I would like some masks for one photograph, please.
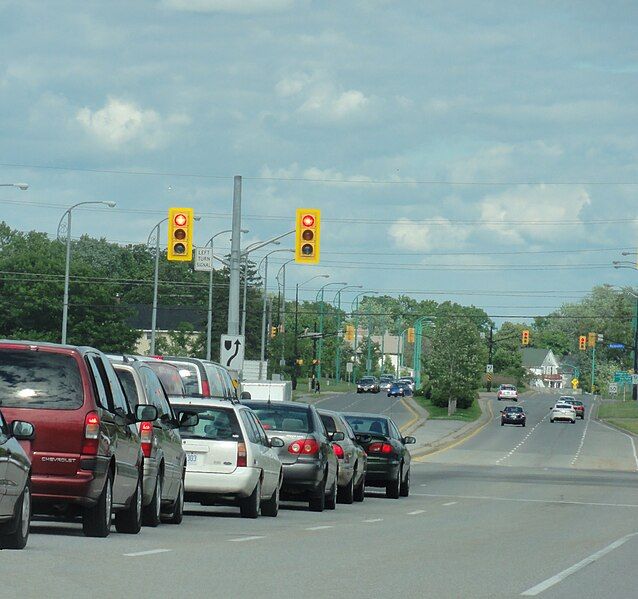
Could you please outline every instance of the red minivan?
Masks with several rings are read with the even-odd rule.
[[[27,420],[34,424],[36,432],[33,440],[24,442],[32,461],[32,492],[34,512],[64,516],[81,516],[85,536],[105,537],[110,533],[112,513],[115,512],[115,524],[117,532],[136,533],[141,529],[143,456],[136,422],[153,421],[157,418],[157,409],[151,405],[137,405],[133,412],[129,407],[120,383],[108,359],[96,349],[26,341],[0,341],[0,402],[6,421]]]

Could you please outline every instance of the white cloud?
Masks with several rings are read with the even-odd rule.
[[[469,234],[469,230],[464,226],[456,224],[445,218],[439,218],[427,219],[434,222],[420,222],[401,217],[390,226],[388,233],[397,248],[409,251],[427,251],[459,248],[463,246]]]
[[[370,101],[361,91],[355,90],[350,90],[340,93],[328,88],[315,90],[305,101],[299,108],[298,112],[329,121],[337,121],[359,116],[363,115]]]
[[[154,109],[143,109],[135,103],[112,97],[108,97],[105,106],[95,111],[87,107],[80,109],[76,115],[76,119],[89,134],[102,144],[115,148],[129,144],[140,145],[148,149],[155,149],[166,144],[170,127],[187,124],[191,120],[185,115],[179,114],[171,115],[164,119]]]
[[[289,77],[285,77],[278,82],[275,87],[275,90],[278,95],[282,97],[290,97],[298,94],[307,86],[311,79],[307,74],[301,73]]]
[[[239,13],[243,14],[280,11],[290,8],[295,4],[295,0],[163,0],[161,4],[166,8],[183,11],[196,12],[212,12]]]

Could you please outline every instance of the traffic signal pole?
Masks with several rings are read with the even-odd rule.
[[[638,295],[636,295],[636,308],[635,315],[634,332],[633,355],[633,370],[634,374],[638,374]],[[638,400],[638,385],[634,384],[632,386],[632,398],[634,401]]]

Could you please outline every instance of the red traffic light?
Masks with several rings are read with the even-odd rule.
[[[186,225],[188,220],[186,215],[182,213],[179,213],[174,216],[174,224],[177,226],[181,226],[179,227]]]
[[[303,226],[307,227],[311,227],[314,226],[315,222],[315,218],[313,215],[307,214],[303,216],[302,221]]]

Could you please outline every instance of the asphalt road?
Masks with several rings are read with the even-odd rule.
[[[303,504],[287,503],[277,519],[242,520],[234,508],[204,508],[190,503],[183,525],[145,529],[137,537],[113,533],[107,540],[83,538],[79,524],[36,521],[27,551],[0,553],[0,573],[3,596],[32,597],[226,597],[402,597],[469,598],[530,596],[588,598],[637,596],[638,580],[635,565],[638,527],[637,465],[631,438],[587,419],[576,424],[550,424],[546,416],[553,397],[534,394],[523,401],[529,420],[527,428],[501,427],[496,418],[465,443],[430,456],[412,466],[412,496],[393,501],[374,491],[362,503],[319,514],[309,513]],[[372,398],[343,397],[324,402],[333,409],[335,402],[367,402]],[[343,408],[362,410],[369,405],[356,403]],[[378,395],[372,402],[388,400]]]

